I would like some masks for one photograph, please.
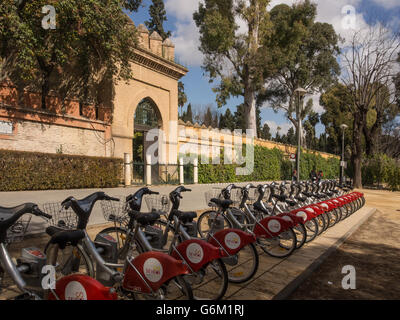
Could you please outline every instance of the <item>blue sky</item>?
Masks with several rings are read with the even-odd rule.
[[[198,49],[198,32],[191,16],[198,6],[199,0],[164,0],[166,7],[168,20],[165,25],[165,30],[172,30],[172,39],[176,47],[177,61],[189,69],[189,73],[182,79],[189,102],[194,106],[212,104],[216,107],[215,94],[212,90],[213,84],[210,84],[201,67],[202,57]],[[331,23],[339,34],[346,38],[346,31],[342,29],[342,23],[343,16],[342,11],[345,6],[350,5],[356,9],[356,17],[357,29],[373,24],[377,21],[384,21],[391,24],[392,28],[398,32],[400,28],[400,0],[313,0],[318,6],[318,21]],[[282,113],[275,113],[269,106],[264,106],[261,113],[262,123],[267,122],[271,128],[272,132],[276,133],[276,127],[280,126],[283,132],[287,131],[291,126]],[[151,0],[144,0],[144,5],[138,13],[134,13],[131,17],[137,25],[149,19],[148,10]],[[242,103],[243,98],[234,98],[229,101],[226,107],[219,110],[223,113],[229,107],[233,112],[238,104]],[[280,3],[292,4],[296,0],[272,0],[270,7]],[[319,96],[313,96],[314,107],[317,112],[323,111],[318,103]],[[317,135],[325,131],[323,125],[317,125]]]

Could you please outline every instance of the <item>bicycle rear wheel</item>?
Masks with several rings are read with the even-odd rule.
[[[192,289],[190,285],[183,276],[176,276],[168,281],[164,284],[163,284],[161,288],[155,292],[151,294],[145,294],[133,293],[135,300],[193,300],[193,293]]]
[[[228,276],[229,282],[234,283],[243,283],[249,281],[256,273],[258,269],[259,263],[259,256],[256,248],[254,244],[250,243],[242,248],[238,253],[232,256],[222,259],[225,263],[226,267],[228,271]]]
[[[288,229],[287,231],[283,232],[276,237],[272,238],[258,238],[257,243],[261,248],[264,252],[273,257],[282,258],[290,256],[296,248],[297,241],[295,233],[292,229]]]
[[[207,264],[200,270],[196,273],[184,276],[184,277],[191,287],[193,292],[193,296],[195,300],[218,300],[222,299],[226,292],[228,285],[228,275],[227,270],[225,265],[221,259],[216,259]]]

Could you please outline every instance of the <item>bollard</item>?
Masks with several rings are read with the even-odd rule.
[[[125,186],[131,186],[132,178],[132,172],[130,155],[129,153],[125,153],[124,156],[124,174]]]
[[[194,168],[193,172],[194,178],[193,176],[194,182],[193,180],[194,184],[198,184],[198,158],[195,158],[193,162]]]
[[[179,176],[180,180],[180,184],[183,185],[184,183],[184,173],[183,158],[180,158],[179,161],[179,172],[180,172]]]
[[[152,175],[151,169],[151,165],[152,159],[150,154],[146,155],[146,185],[151,185],[152,183],[152,179],[151,175]]]

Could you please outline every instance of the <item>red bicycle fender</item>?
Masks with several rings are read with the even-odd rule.
[[[315,218],[315,214],[307,211],[302,208],[291,211],[290,213],[295,215],[300,218],[305,222],[306,222]]]
[[[110,288],[104,286],[98,281],[88,276],[84,275],[75,274],[73,275],[65,276],[56,282],[56,287],[55,292],[60,300],[117,300],[117,292],[110,292]],[[51,300],[56,300],[56,297],[50,291],[48,299]]]
[[[279,236],[279,234],[286,231],[291,228],[291,223],[279,217],[267,217],[257,223],[253,231],[257,238],[259,237],[266,238],[271,238]],[[259,225],[261,224],[262,226]]]
[[[291,223],[293,225],[290,227],[294,227],[298,225],[299,224],[303,224],[304,222],[302,217],[299,217],[294,214],[290,213],[282,213],[277,215],[279,217],[280,217],[285,220]]]
[[[233,255],[240,251],[245,246],[256,241],[256,237],[254,235],[250,234],[238,229],[225,229],[218,232],[211,237],[208,242],[212,245],[216,247],[223,247],[222,251],[224,256]]]
[[[322,210],[329,211],[330,211],[334,209],[334,208],[333,204],[328,201],[325,201],[318,204],[318,205],[324,209]]]
[[[325,213],[327,210],[325,208],[321,207],[320,206],[316,204],[317,205],[311,205],[310,208],[312,208],[317,214],[318,215]]]
[[[152,252],[146,252],[140,255],[131,261],[126,270],[123,283],[123,287],[125,290],[145,293],[151,293],[150,286],[153,291],[158,290],[165,282],[179,275],[189,274],[188,268],[183,261],[174,258],[164,253],[150,251]]]
[[[311,206],[307,206],[302,209],[308,212],[313,214],[315,218],[321,214],[325,212],[321,211],[323,210],[313,207],[313,205],[309,205]]]
[[[187,240],[178,245],[175,251],[172,253],[172,257],[179,259],[184,259],[185,263],[187,263],[194,272],[198,271],[206,264],[210,262],[223,256],[222,250],[218,247],[217,247],[203,240],[193,239],[191,240]]]

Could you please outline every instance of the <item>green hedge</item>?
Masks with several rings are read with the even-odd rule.
[[[199,183],[225,183],[236,182],[259,181],[287,180],[291,179],[292,169],[292,164],[289,160],[285,160],[284,153],[280,150],[276,148],[270,149],[259,146],[255,146],[254,153],[254,170],[250,175],[240,176],[236,176],[236,169],[239,165],[209,164],[201,164],[199,158]],[[340,160],[335,158],[324,159],[322,156],[308,153],[302,154],[301,165],[301,179],[308,179],[309,173],[314,167],[318,170],[323,170],[325,178],[329,179],[338,177],[340,166]]]
[[[70,189],[87,188],[94,188],[117,187],[121,180],[123,169],[123,159],[64,155],[62,154],[49,154],[0,150],[0,191],[42,190]]]

